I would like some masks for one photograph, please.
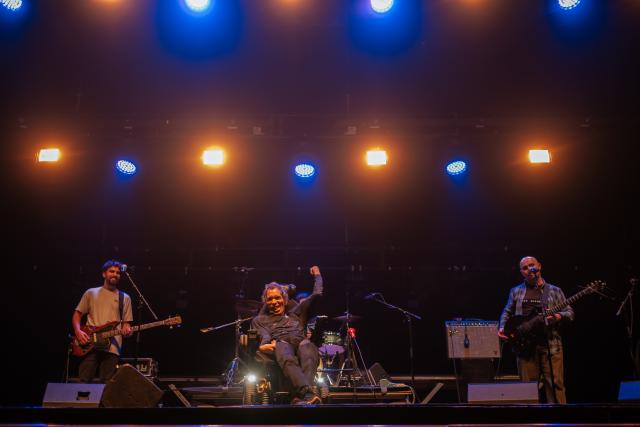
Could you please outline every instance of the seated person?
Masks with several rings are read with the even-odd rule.
[[[306,336],[306,324],[310,305],[313,300],[322,294],[323,284],[319,268],[314,266],[309,270],[315,281],[313,293],[298,304],[294,301],[290,301],[286,289],[280,284],[273,282],[266,285],[262,295],[262,299],[265,305],[259,314],[253,319],[251,328],[256,330],[261,337],[259,352],[270,355],[274,355],[277,363],[283,371],[284,375],[292,383],[294,395],[292,403],[309,404],[316,404],[321,403],[320,397],[314,392],[312,387],[319,363],[319,354],[318,349]]]

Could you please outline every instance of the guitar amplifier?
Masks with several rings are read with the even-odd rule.
[[[454,359],[481,358],[500,358],[500,345],[498,335],[498,321],[470,320],[458,320],[456,321],[446,321],[445,325],[447,336],[448,357]]]
[[[152,380],[156,379],[158,374],[158,362],[151,358],[121,358],[119,361],[118,367],[123,365],[128,364],[132,366],[144,376]]]

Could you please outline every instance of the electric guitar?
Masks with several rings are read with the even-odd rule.
[[[72,354],[79,357],[83,356],[93,349],[107,351],[111,345],[110,338],[118,335],[122,335],[123,331],[117,327],[122,323],[119,321],[114,321],[100,326],[92,326],[84,325],[80,328],[89,336],[89,341],[85,344],[81,344],[74,335],[71,342]],[[167,319],[139,325],[131,327],[131,331],[135,332],[162,326],[171,326],[180,325],[182,322],[181,316],[175,316]]]
[[[598,280],[592,282],[582,290],[564,301],[546,309],[541,313],[535,311],[528,316],[518,315],[511,316],[507,321],[504,328],[504,335],[508,336],[508,341],[516,355],[521,356],[527,355],[531,353],[537,338],[545,333],[546,317],[559,312],[569,305],[586,295],[600,291],[606,287],[606,283]]]

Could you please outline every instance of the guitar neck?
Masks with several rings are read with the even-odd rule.
[[[164,325],[166,321],[162,320],[161,321],[151,322],[152,323],[143,324],[131,327],[131,331],[134,332],[140,331],[160,326]],[[103,338],[107,338],[123,334],[122,329],[114,329],[112,330],[104,332],[99,335]]]
[[[565,308],[569,305],[586,295],[592,292],[591,288],[586,288],[567,299],[563,302],[555,305],[546,311],[549,314],[554,314],[559,312]]]

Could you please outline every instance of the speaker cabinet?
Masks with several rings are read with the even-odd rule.
[[[374,380],[375,384],[379,384],[381,379],[385,379],[389,380],[390,378],[389,374],[387,373],[380,363],[376,362],[369,368],[370,373],[372,376]]]
[[[105,386],[102,398],[102,406],[113,408],[147,408],[156,407],[163,396],[163,391],[147,378],[132,366],[128,364],[124,364],[119,367],[112,379],[109,380]]]
[[[539,403],[538,386],[537,382],[520,382],[508,383],[470,383],[468,386],[468,403],[482,404],[509,403],[518,403],[522,404],[531,403]]]
[[[99,406],[105,385],[101,384],[69,383],[48,383],[44,394],[42,406],[45,407],[97,407]]]
[[[448,357],[453,359],[482,358],[500,358],[500,346],[498,334],[498,322],[494,321],[474,320],[463,320],[461,321],[446,321],[445,325],[447,336]]]
[[[636,401],[636,402],[640,401],[640,381],[631,381],[627,382],[621,382],[619,390],[618,401]]]

